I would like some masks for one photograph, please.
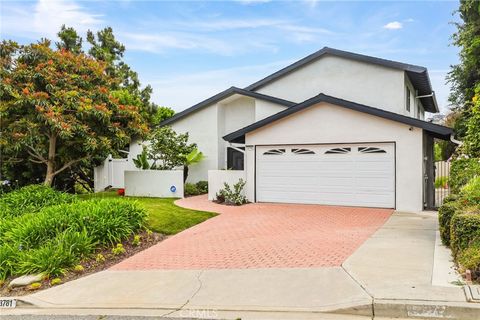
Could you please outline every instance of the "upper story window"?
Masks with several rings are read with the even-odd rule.
[[[406,92],[406,111],[410,112],[411,108],[411,92],[409,87],[407,85]]]

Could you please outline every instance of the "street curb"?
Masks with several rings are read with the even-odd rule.
[[[476,320],[480,319],[480,305],[473,305],[469,303],[436,301],[419,301],[397,300],[375,300],[373,306],[375,317],[413,318],[443,319]]]

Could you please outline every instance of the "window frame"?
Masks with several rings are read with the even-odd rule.
[[[410,113],[411,111],[411,91],[408,85],[406,87],[406,106],[405,104],[406,111]]]

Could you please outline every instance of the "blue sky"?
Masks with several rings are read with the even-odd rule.
[[[127,51],[125,57],[128,64],[139,73],[143,85],[151,84],[154,89],[153,99],[157,104],[169,106],[179,111],[233,85],[243,87],[325,46],[419,65],[427,67],[442,110],[447,110],[447,99],[449,87],[444,82],[450,65],[458,62],[457,48],[450,45],[450,37],[456,28],[450,23],[459,19],[453,13],[458,7],[457,1],[351,1],[347,2],[313,1],[284,1],[252,0],[220,2],[186,1],[177,2],[124,0],[120,1],[5,1],[1,0],[0,34],[2,39],[12,39],[22,43],[28,43],[45,36],[53,40],[61,25],[73,26],[84,36],[88,29],[95,31],[111,25],[118,39],[126,45]]]

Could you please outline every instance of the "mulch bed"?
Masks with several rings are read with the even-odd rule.
[[[136,246],[132,244],[134,236],[122,242],[124,248],[126,252],[120,255],[112,255],[112,247],[105,247],[96,251],[91,257],[91,258],[80,263],[84,269],[82,272],[78,272],[70,271],[62,276],[59,276],[62,284],[109,268],[114,265],[166,239],[168,237],[166,236],[155,232],[149,233],[145,231],[138,234],[141,238],[140,244]],[[15,276],[5,280],[4,286],[0,286],[0,297],[16,296],[20,296],[46,289],[51,288],[50,281],[52,278],[43,280],[41,288],[34,290],[29,290],[28,287],[19,287],[11,289],[7,287],[9,282],[15,278]],[[105,262],[96,262],[96,256],[101,253],[105,258]]]

